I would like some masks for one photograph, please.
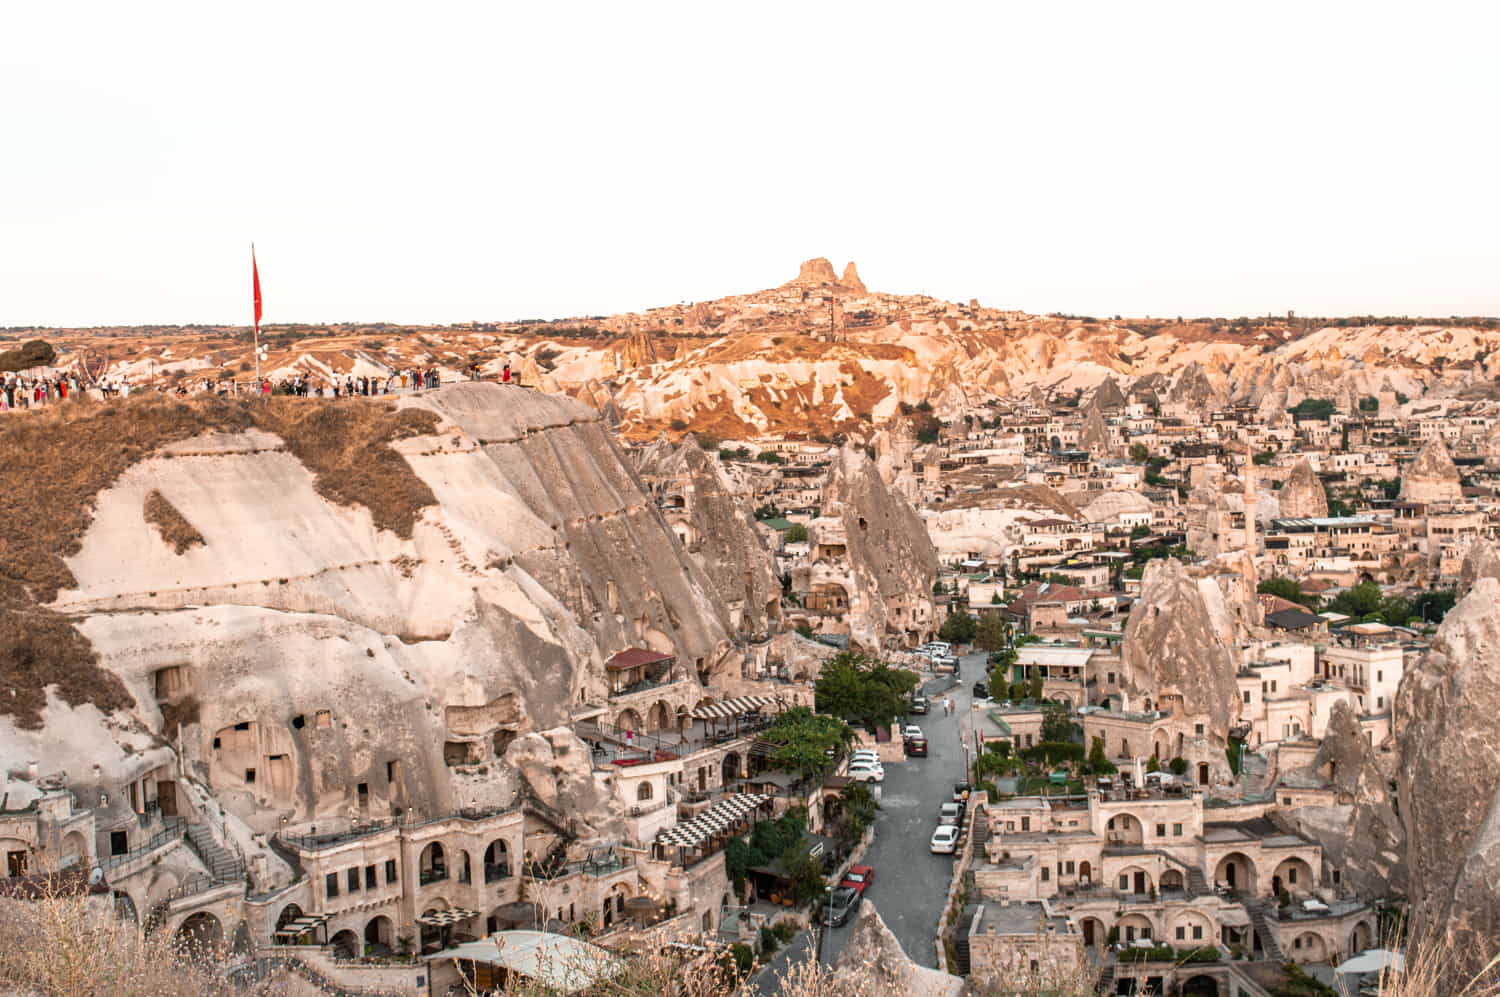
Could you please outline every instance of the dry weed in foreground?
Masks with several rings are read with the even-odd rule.
[[[172,547],[176,554],[181,555],[192,547],[205,545],[205,538],[159,490],[153,489],[147,495],[143,505],[143,516],[146,522],[154,526],[165,543]]]
[[[47,886],[35,901],[0,899],[0,984],[53,997],[208,997],[225,991],[202,965],[176,951],[162,935],[142,940],[134,922],[114,918],[108,897],[90,897]]]
[[[1423,931],[1409,937],[1404,947],[1404,969],[1399,972],[1389,966],[1380,973],[1378,994],[1382,997],[1500,997],[1500,952],[1496,952],[1477,972],[1470,973],[1457,967],[1474,965],[1485,956],[1481,952],[1476,959],[1460,952],[1452,934]],[[1401,950],[1398,942],[1384,947]]]

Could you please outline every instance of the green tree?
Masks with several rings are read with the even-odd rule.
[[[1181,776],[1187,772],[1189,766],[1187,760],[1179,756],[1170,759],[1169,767],[1174,775]]]
[[[954,609],[949,614],[940,627],[939,635],[942,640],[952,643],[968,643],[973,641],[977,628],[975,620],[965,611]]]
[[[860,652],[844,651],[824,665],[815,684],[815,706],[821,712],[870,728],[891,723],[905,711],[919,677],[912,671],[893,668]]]
[[[756,461],[770,465],[779,465],[785,462],[779,453],[768,451],[763,451],[756,455]]]
[[[806,542],[809,538],[808,530],[805,524],[799,523],[794,523],[784,532],[784,542],[793,543]]]
[[[1117,768],[1109,759],[1106,752],[1104,741],[1101,736],[1096,735],[1092,737],[1087,763],[1091,771],[1096,774],[1108,774],[1116,772]]]
[[[1006,626],[999,613],[987,612],[982,614],[976,626],[973,642],[976,648],[990,652],[998,651],[1005,647],[1007,642]]]
[[[1254,453],[1252,460],[1255,465],[1264,466],[1272,464],[1276,456],[1276,452],[1270,449]]]
[[[1377,398],[1373,396],[1363,396],[1358,401],[1358,409],[1362,412],[1378,412],[1379,406],[1379,402]]]
[[[1330,601],[1329,607],[1332,611],[1360,619],[1382,610],[1383,596],[1380,586],[1372,581],[1364,581],[1340,593]]]
[[[1011,683],[1012,670],[1018,658],[1018,652],[1012,647],[991,653],[988,660],[990,667],[988,674],[989,685],[993,698],[1003,698]]]
[[[1148,759],[1146,766],[1146,772],[1160,772],[1160,764],[1155,754]]]
[[[1337,408],[1334,402],[1328,399],[1314,398],[1307,398],[1300,402],[1294,407],[1288,410],[1295,419],[1328,421]]]
[[[847,723],[834,717],[814,713],[806,707],[793,707],[780,715],[762,734],[762,740],[775,746],[769,759],[775,767],[807,778],[828,770],[833,763],[829,751],[847,750],[856,740],[856,735]]]
[[[1130,445],[1128,452],[1130,460],[1135,463],[1142,464],[1146,463],[1150,456],[1150,450],[1143,444],[1138,442]]]
[[[1262,581],[1257,585],[1257,592],[1264,594],[1270,594],[1309,607],[1316,606],[1319,600],[1317,596],[1304,593],[1299,582],[1283,577],[1276,576]]]
[[[1044,742],[1063,743],[1072,743],[1075,727],[1067,707],[1059,705],[1052,705],[1044,708],[1040,739]]]

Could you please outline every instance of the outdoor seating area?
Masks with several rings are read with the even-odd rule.
[[[287,922],[273,932],[273,941],[278,944],[292,945],[301,943],[301,939],[308,938],[312,944],[328,944],[326,933],[326,925],[332,916],[325,914],[313,914],[297,917]],[[320,942],[314,936],[319,929],[323,929],[324,937]]]
[[[742,834],[757,822],[763,810],[771,800],[770,796],[758,793],[742,794],[726,797],[695,818],[662,830],[652,844],[653,857],[680,865],[690,865],[718,851],[728,839]]]

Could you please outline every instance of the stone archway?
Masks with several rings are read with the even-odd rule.
[[[434,841],[425,846],[420,854],[419,865],[419,884],[424,885],[448,878],[447,858],[442,842]]]
[[[1138,896],[1149,894],[1154,887],[1150,872],[1138,866],[1131,865],[1121,869],[1116,875],[1116,885],[1120,893],[1130,893]]]
[[[664,701],[659,700],[653,704],[648,713],[646,730],[653,732],[660,731],[670,726],[673,714],[668,704]]]
[[[394,925],[392,919],[382,914],[373,918],[366,924],[363,934],[364,941],[374,954],[382,954],[381,949],[388,951],[394,946],[395,940]]]
[[[1317,885],[1312,867],[1305,859],[1295,856],[1283,860],[1276,866],[1273,876],[1273,888],[1277,893],[1304,894],[1310,893]]]
[[[1319,963],[1328,961],[1327,944],[1321,935],[1315,932],[1305,932],[1293,938],[1292,949],[1290,955],[1293,961],[1299,963]]]
[[[1190,978],[1183,983],[1180,992],[1181,997],[1219,997],[1219,982],[1213,977],[1205,974],[1201,974]]]
[[[1092,868],[1089,861],[1085,860],[1079,864],[1078,871],[1078,876],[1081,883],[1088,884],[1092,884]]]
[[[67,832],[62,841],[61,852],[64,859],[72,858],[80,865],[87,865],[89,855],[87,843],[81,832],[75,830]]]
[[[721,764],[721,781],[723,785],[727,786],[743,777],[743,771],[741,759],[737,752],[729,752],[724,757]]]
[[[626,708],[617,715],[614,725],[621,730],[637,734],[643,733],[643,724],[641,716],[634,708]]]
[[[1216,865],[1214,877],[1215,883],[1222,883],[1232,890],[1253,896],[1257,894],[1257,876],[1254,862],[1242,852],[1231,852],[1222,857]]]
[[[1108,821],[1107,828],[1107,838],[1113,844],[1140,845],[1144,840],[1144,825],[1136,816],[1127,812],[1117,814]]]
[[[188,916],[178,928],[173,937],[173,945],[187,957],[198,959],[213,959],[222,948],[224,940],[223,925],[216,916],[205,911],[200,911]]]
[[[1374,942],[1374,932],[1369,922],[1361,921],[1355,924],[1350,935],[1348,949],[1350,955],[1358,954],[1371,948]]]
[[[1155,933],[1151,920],[1143,914],[1137,913],[1130,913],[1120,918],[1116,925],[1119,939],[1123,941],[1132,941],[1145,938],[1153,938]]]
[[[1080,922],[1080,926],[1086,947],[1102,947],[1107,942],[1107,930],[1100,919],[1093,917],[1084,917]]]
[[[1179,869],[1173,868],[1164,871],[1159,880],[1159,886],[1162,891],[1173,890],[1181,891],[1185,889],[1185,881],[1183,873]]]
[[[139,915],[134,902],[127,892],[115,889],[112,894],[115,915],[118,920],[127,920],[139,925]]]
[[[347,959],[357,958],[362,953],[362,943],[359,936],[351,929],[344,929],[335,933],[329,940],[329,946],[336,958]]]

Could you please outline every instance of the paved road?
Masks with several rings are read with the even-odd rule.
[[[960,684],[942,693],[949,679],[934,680],[927,686],[933,710],[925,717],[912,717],[928,737],[930,755],[887,765],[873,841],[863,861],[876,870],[869,897],[908,955],[921,966],[936,966],[936,928],[951,880],[953,859],[930,853],[929,839],[936,826],[940,804],[951,800],[953,784],[965,780],[965,757],[960,739],[959,724],[966,716],[971,702],[970,688],[983,667],[984,654],[963,657]],[[823,958],[830,963],[842,949],[853,924],[830,930],[824,944]],[[955,701],[955,714],[945,718],[940,705],[944,694]]]
[[[876,870],[869,897],[908,955],[921,966],[936,966],[936,929],[951,880],[954,860],[929,852],[929,839],[936,826],[940,804],[951,800],[953,783],[965,781],[965,756],[960,740],[960,722],[967,719],[972,682],[983,674],[985,654],[964,656],[959,684],[949,688],[950,678],[935,679],[925,685],[933,707],[928,715],[909,718],[923,728],[929,742],[929,756],[888,764],[880,793],[881,808],[876,818],[874,839],[863,860]],[[817,941],[811,932],[803,932],[774,956],[749,988],[750,993],[776,994],[776,983],[791,965],[805,963]],[[823,940],[822,961],[831,966],[846,943],[853,926],[853,918],[844,926],[828,930]],[[940,704],[944,695],[954,699],[955,715],[944,717]]]

